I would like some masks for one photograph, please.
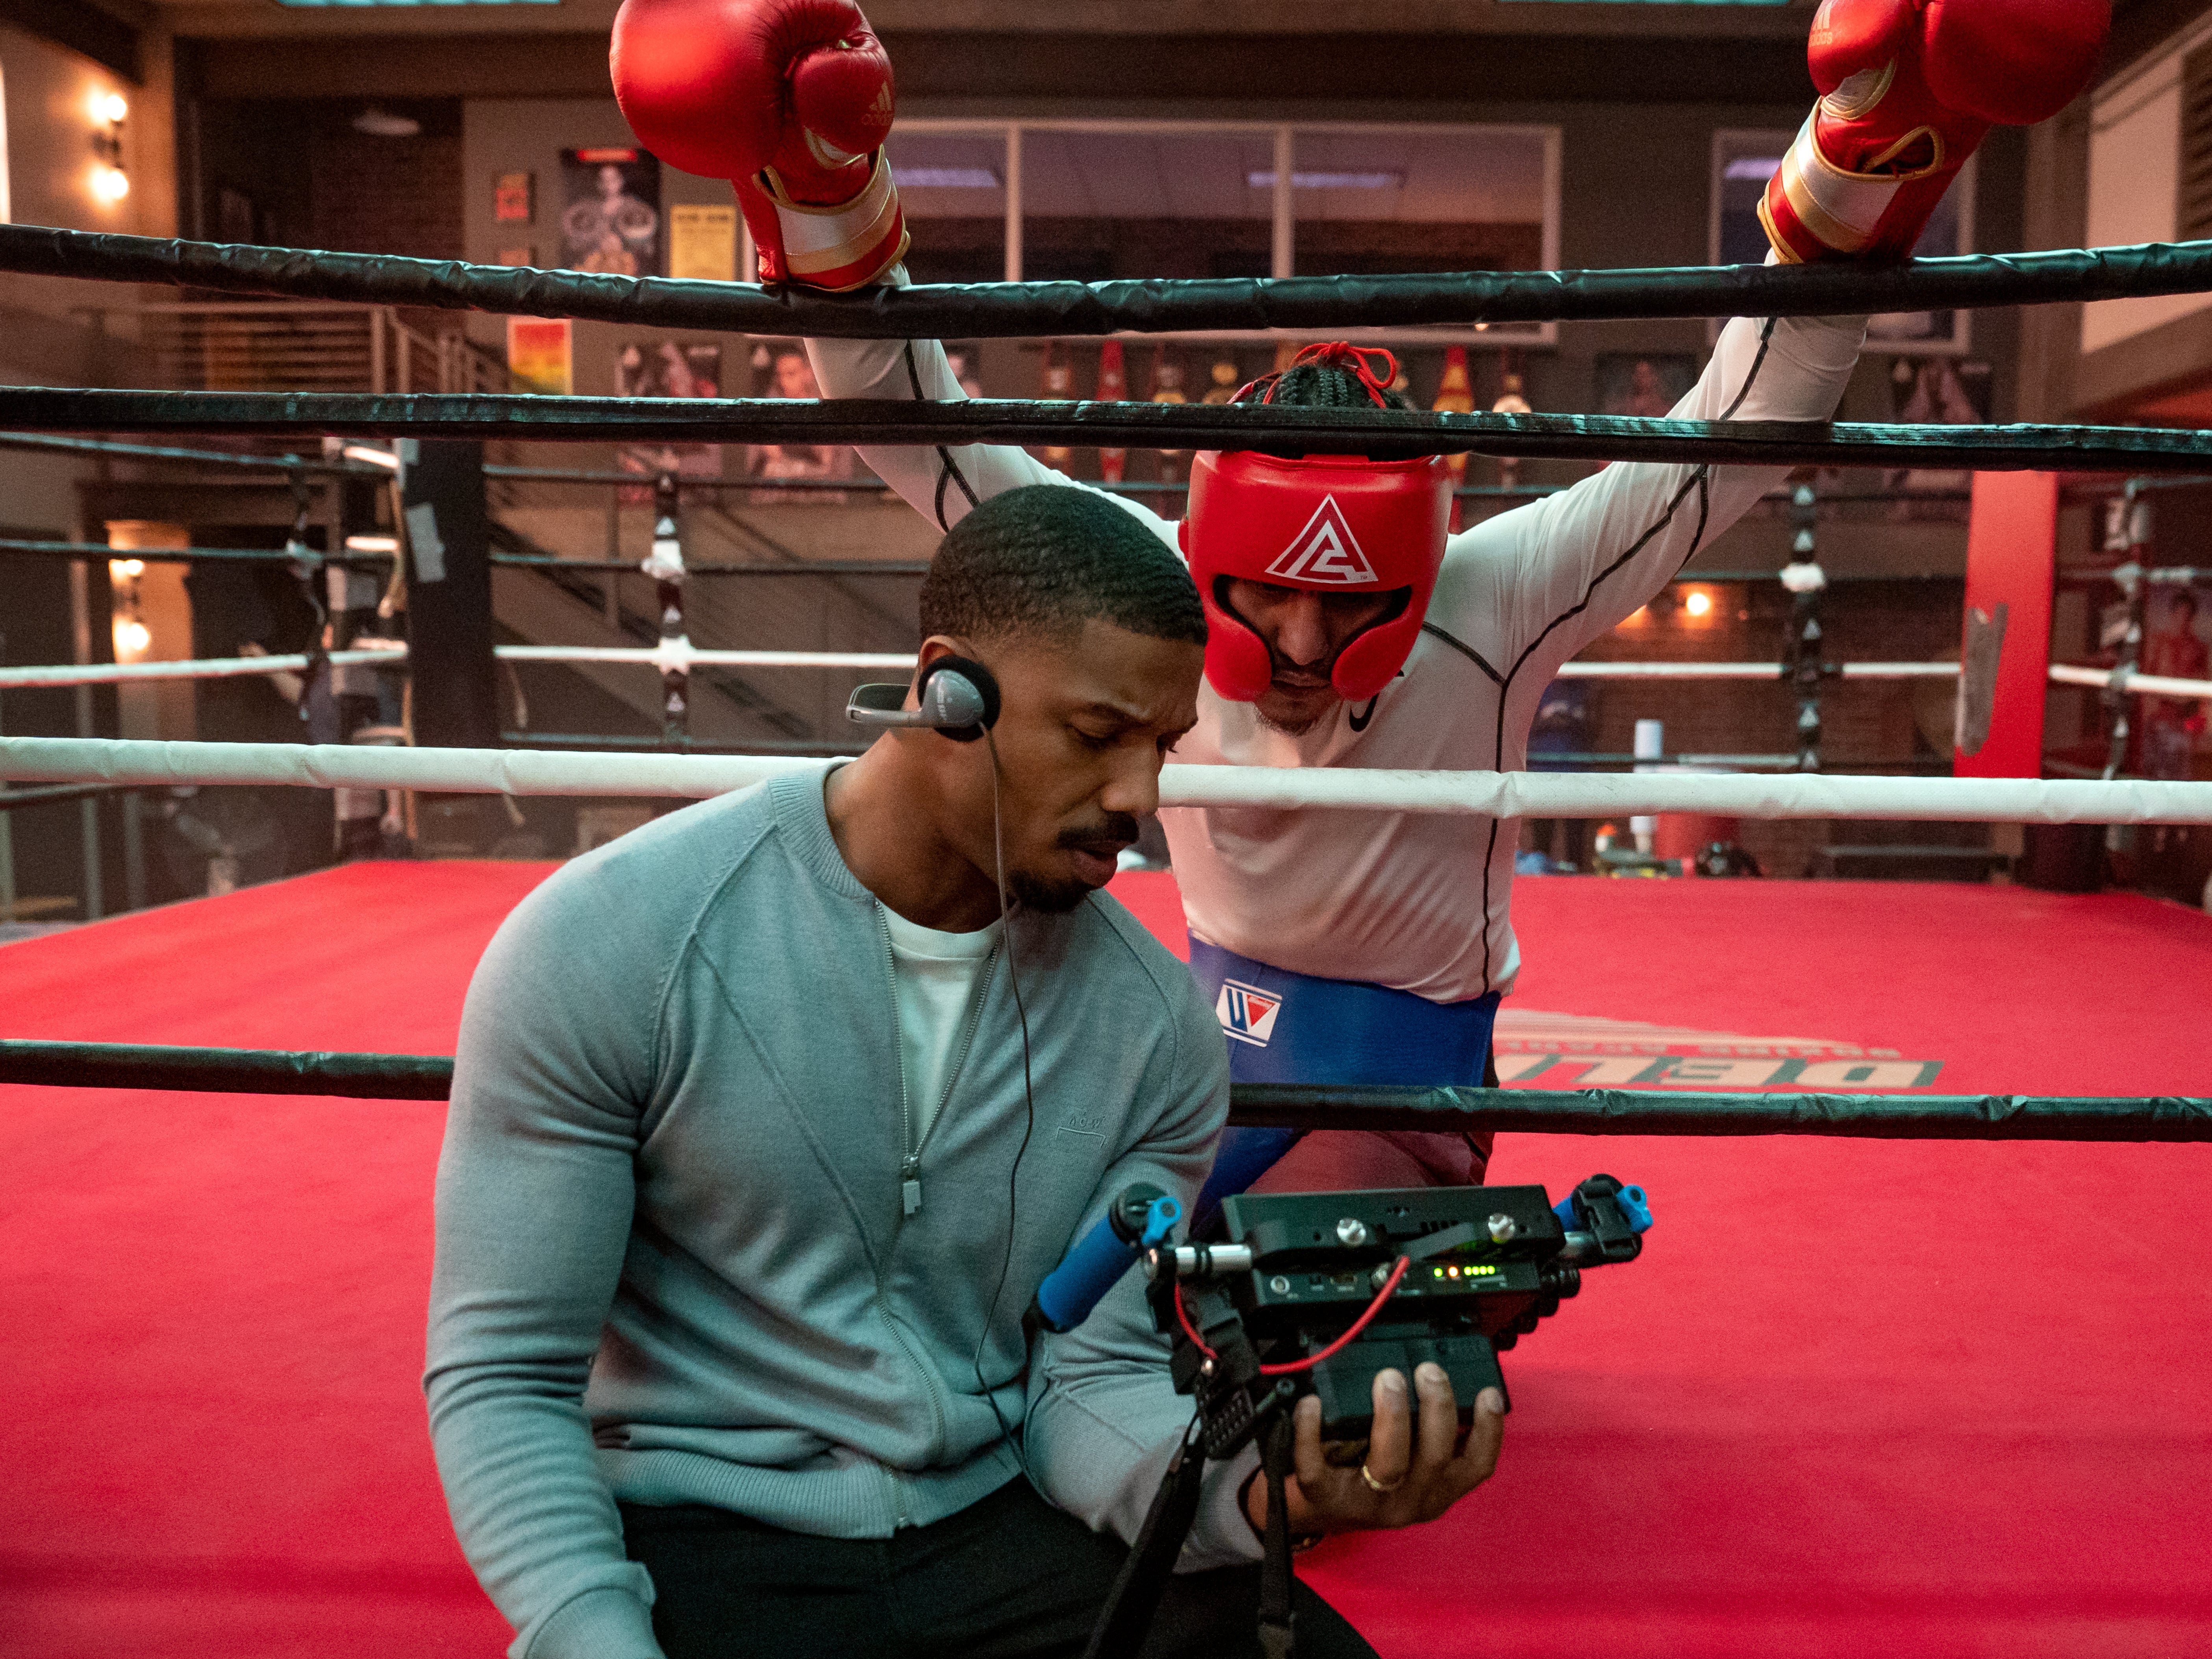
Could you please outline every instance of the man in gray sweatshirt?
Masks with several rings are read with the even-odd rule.
[[[1195,592],[1174,556],[1103,497],[1043,486],[998,495],[947,536],[922,590],[921,684],[942,659],[973,659],[999,699],[978,730],[894,732],[847,767],[796,774],[675,813],[563,868],[514,911],[489,945],[468,994],[440,1176],[426,1386],[434,1448],[459,1536],[481,1581],[517,1630],[516,1659],[690,1659],[690,1656],[1078,1653],[1122,1554],[1133,1498],[1158,1472],[1188,1414],[1127,1297],[1100,1330],[1025,1348],[1020,1317],[1041,1279],[1118,1192],[1145,1180],[1190,1200],[1207,1170],[1227,1108],[1227,1066],[1218,1023],[1184,968],[1099,889],[1157,799],[1160,760],[1194,720],[1205,629]],[[1486,1475],[1498,1451],[1494,1411],[1455,1451],[1456,1413],[1422,1378],[1418,1450],[1403,1379],[1377,1395],[1375,1466],[1396,1482],[1323,1471],[1310,1422],[1299,1453],[1310,1505],[1328,1525],[1397,1524],[1435,1512]],[[1164,1650],[1236,1651],[1249,1627],[1249,1595],[1185,1592],[1165,1613]],[[1253,1559],[1232,1464],[1208,1499],[1199,1559]],[[1366,1652],[1347,1626],[1306,1595],[1303,1652]]]

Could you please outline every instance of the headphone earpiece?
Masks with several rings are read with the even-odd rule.
[[[933,662],[923,674],[918,688],[916,709],[903,708],[908,687],[894,684],[866,684],[855,688],[848,703],[847,718],[854,723],[881,729],[930,729],[957,742],[975,742],[997,723],[1002,704],[1000,686],[991,671],[975,660],[949,654]]]

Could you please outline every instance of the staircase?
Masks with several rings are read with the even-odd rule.
[[[457,331],[425,332],[392,307],[280,301],[158,303],[100,313],[111,345],[108,384],[129,383],[166,389],[296,392],[506,392],[514,386],[501,357]]]
[[[501,357],[456,331],[430,332],[392,307],[281,301],[186,301],[102,312],[106,383],[175,389],[398,393],[506,392],[514,386]],[[707,648],[902,652],[914,648],[916,577],[708,577],[686,583],[687,632],[695,645]],[[684,506],[682,535],[687,563],[793,563],[812,559],[926,559],[937,540],[936,527],[881,490],[858,487],[843,501],[750,501],[744,492],[690,494]],[[651,647],[660,632],[653,585],[641,575],[503,568],[495,573],[495,619],[505,636],[527,643]],[[695,672],[690,734],[702,744],[848,743],[845,699],[861,675],[849,670],[701,671]],[[570,558],[642,562],[652,537],[650,505],[620,500],[616,488],[494,479],[489,490],[497,549]],[[623,665],[571,665],[532,671],[578,674],[636,714],[635,736],[657,739],[661,726],[659,678],[649,668]],[[611,447],[493,442],[486,460],[597,471],[612,469]]]

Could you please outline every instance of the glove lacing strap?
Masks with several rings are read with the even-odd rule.
[[[1493,769],[1503,770],[1503,736],[1512,680],[1555,629],[1588,608],[1600,585],[1623,568],[1671,523],[1680,507],[1694,489],[1699,499],[1698,522],[1687,551],[1675,570],[1676,576],[1700,548],[1709,515],[1711,462],[1699,465],[1669,501],[1662,512],[1622,554],[1595,574],[1576,605],[1559,613],[1522,651],[1498,682],[1498,710],[1494,737]],[[1490,939],[1491,891],[1499,820],[1492,818],[1483,865],[1484,978],[1482,995],[1492,991]],[[1717,418],[1725,422],[1735,414],[1753,388],[1768,352],[1778,319],[1769,317],[1763,325],[1756,355],[1737,393]]]
[[[933,501],[933,513],[941,532],[951,529],[945,514],[945,499],[948,483],[957,483],[971,510],[980,505],[979,497],[960,471],[947,446],[939,445],[934,447],[940,464]],[[908,373],[915,401],[933,401],[925,396],[921,381],[912,340],[903,342],[903,359]]]

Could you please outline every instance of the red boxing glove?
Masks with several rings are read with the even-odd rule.
[[[685,172],[731,179],[758,252],[760,279],[842,291],[875,282],[904,255],[908,241],[883,145],[896,109],[888,56],[853,0],[624,0],[613,27],[610,60],[618,103],[641,143],[664,161]]]
[[[1782,262],[1907,258],[1951,181],[1992,124],[2031,125],[2053,116],[2083,89],[2094,70],[2110,21],[2110,0],[1824,0],[1812,23],[1808,55],[1812,78],[1822,95],[1766,189],[1759,214]]]

